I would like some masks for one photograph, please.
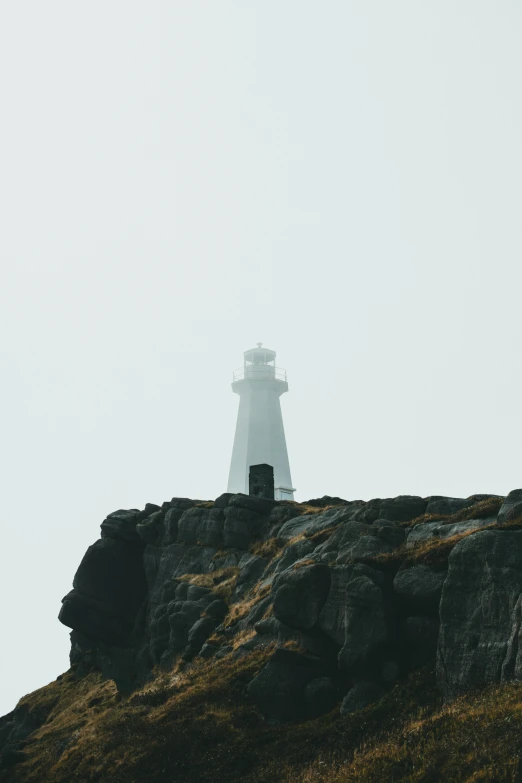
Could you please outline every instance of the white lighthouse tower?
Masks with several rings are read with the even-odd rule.
[[[263,347],[262,343],[258,343],[257,347],[244,352],[244,366],[233,373],[232,390],[240,396],[240,401],[228,485],[228,492],[249,494],[249,466],[264,464],[271,465],[274,470],[275,500],[283,499],[292,500],[294,491],[292,484],[283,423],[279,397],[289,390],[285,371],[275,366],[276,352]]]

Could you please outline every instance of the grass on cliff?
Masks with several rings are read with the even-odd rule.
[[[411,720],[391,732],[384,730],[360,745],[351,758],[341,763],[322,758],[317,759],[298,775],[288,768],[284,783],[375,783],[379,781],[394,781],[398,783],[469,783],[481,781],[489,783],[520,782],[522,778],[522,683],[501,686],[461,698],[448,706]]]
[[[424,514],[408,522],[399,523],[403,526],[412,527],[420,523],[440,521],[443,524],[454,524],[458,522],[474,519],[479,519],[496,516],[504,502],[504,498],[491,497],[478,502],[468,507],[449,515],[435,514]]]
[[[269,651],[257,651],[235,661],[229,657],[217,662],[202,662],[184,671],[163,672],[149,685],[127,699],[118,698],[114,685],[95,672],[80,681],[71,673],[23,699],[33,707],[48,711],[48,719],[26,748],[26,762],[0,773],[0,783],[68,783],[72,781],[94,781],[116,783],[241,783],[395,783],[497,781],[515,781],[522,741],[522,683],[505,686],[462,698],[449,707],[442,707],[431,667],[418,671],[388,692],[380,702],[351,716],[341,717],[337,708],[326,716],[299,724],[269,726],[246,695],[246,686],[268,659]]]

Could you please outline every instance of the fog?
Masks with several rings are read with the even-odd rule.
[[[435,4],[413,0],[248,0],[134,1],[4,0],[0,8],[1,123],[0,134],[2,390],[1,453],[2,497],[0,715],[10,710],[22,695],[49,682],[68,667],[68,630],[55,619],[79,563],[108,512],[182,496],[213,499],[226,489],[238,402],[229,385],[245,351],[260,341],[277,352],[277,365],[288,370],[289,392],[281,399],[291,470],[298,501],[327,494],[353,499],[413,494],[505,493],[522,485],[521,339],[522,177],[522,7],[511,0],[441,0]]]

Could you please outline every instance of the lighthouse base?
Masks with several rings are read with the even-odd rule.
[[[294,495],[295,489],[290,487],[280,487],[275,487],[274,494],[274,500],[294,500]]]

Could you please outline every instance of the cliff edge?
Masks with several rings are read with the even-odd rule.
[[[522,618],[522,489],[506,496],[480,495],[464,498],[403,496],[366,502],[327,497],[300,503],[226,494],[211,502],[177,498],[157,506],[113,512],[101,523],[101,538],[87,550],[61,608],[60,619],[71,631],[71,670],[57,681],[21,700],[14,712],[0,720],[0,781],[137,780],[289,780],[439,780],[408,775],[430,763],[428,738],[445,720],[456,743],[463,738],[451,723],[455,715],[483,711],[490,738],[500,728],[494,753],[504,748],[505,777],[477,779],[513,780],[518,773],[522,660],[519,641]],[[413,720],[418,722],[418,735],[407,734]],[[500,767],[488,757],[479,768]],[[506,710],[513,724],[505,724]]]

